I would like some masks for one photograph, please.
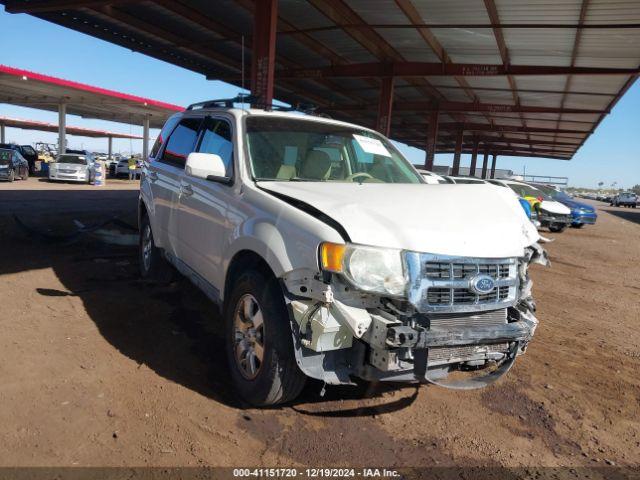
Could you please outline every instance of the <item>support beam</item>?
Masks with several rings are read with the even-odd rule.
[[[588,134],[589,130],[568,130],[566,129],[558,130],[554,128],[534,127],[529,126],[525,127],[514,125],[493,125],[481,123],[467,123],[463,124],[453,123],[441,123],[438,130],[445,131],[456,131],[463,127],[466,132],[503,132],[524,133],[579,134]],[[415,123],[403,122],[399,126],[404,130],[413,128],[424,131],[428,126],[424,123]]]
[[[516,113],[520,112],[525,113],[557,113],[580,114],[600,114],[605,112],[604,110],[548,107],[525,105],[499,104],[491,104],[476,102],[441,101],[437,102],[425,101],[404,101],[394,103],[394,110],[399,111],[430,111],[437,107],[441,112],[493,112]],[[366,111],[376,107],[374,104],[346,104],[342,105],[331,105],[320,110],[337,112]]]
[[[390,133],[392,111],[394,90],[394,79],[391,77],[387,77],[382,80],[380,94],[376,124],[376,130],[382,134],[388,137]]]
[[[5,127],[4,123],[0,123],[0,143],[6,143],[5,136]]]
[[[640,73],[640,68],[620,68],[567,66],[491,64],[463,64],[427,62],[397,61],[393,62],[380,62],[326,66],[314,68],[284,69],[277,71],[276,76],[280,79],[315,78],[337,78],[341,77],[358,78],[401,77],[405,78],[431,76],[493,76],[516,75],[520,76],[529,75],[541,76],[546,75],[572,75],[576,74],[595,75],[632,75]]]
[[[113,149],[113,138],[112,136],[108,136],[108,154],[107,159],[110,160],[112,159]]]
[[[486,180],[487,176],[487,172],[489,155],[489,148],[485,147],[484,157],[483,162],[482,173],[481,178]]]
[[[476,168],[477,156],[478,152],[479,142],[477,139],[474,139],[473,149],[472,154],[469,173],[469,176],[473,177],[475,176]]]
[[[439,111],[435,110],[430,113],[428,126],[427,133],[427,144],[426,151],[425,168],[428,170],[432,170],[434,165],[434,160],[438,134],[438,129]]]
[[[6,3],[5,9],[9,13],[28,13],[32,14],[39,13],[54,12],[64,10],[74,10],[87,7],[96,7],[103,6],[107,4],[130,3],[134,0],[36,0],[26,3],[22,1],[17,1],[13,0]]]
[[[149,154],[149,115],[147,114],[144,119],[143,124],[143,144],[142,157],[144,161],[147,161]]]
[[[58,154],[64,154],[66,151],[66,103],[60,101],[58,108],[58,113],[59,117],[58,124]]]
[[[463,138],[464,133],[462,130],[458,132],[456,139],[456,143],[453,163],[452,174],[454,177],[459,175],[461,155],[462,150]]]
[[[256,98],[255,105],[259,107],[270,107],[273,101],[276,37],[278,14],[277,15],[278,0],[256,0],[255,4],[253,37],[252,41],[253,51],[252,55],[251,92]]]
[[[493,155],[492,161],[490,178],[493,179],[495,178],[496,163],[497,159],[497,155],[495,152]]]

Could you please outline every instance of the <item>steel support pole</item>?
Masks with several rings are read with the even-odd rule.
[[[382,79],[380,94],[376,124],[376,130],[387,137],[390,135],[391,120],[394,90],[394,77],[387,77]]]
[[[457,176],[459,175],[461,155],[463,140],[463,132],[461,129],[457,134],[453,164],[452,173],[453,176]]]
[[[143,141],[142,160],[147,161],[149,154],[149,116],[148,114],[144,116],[143,125]]]
[[[0,123],[0,143],[5,143],[5,127],[4,123]]]
[[[485,147],[484,157],[483,162],[482,173],[481,177],[482,179],[486,179],[487,177],[487,173],[489,153],[488,147]]]
[[[113,138],[112,136],[108,136],[108,160],[110,160],[112,159],[113,145]]]
[[[474,140],[471,160],[469,174],[470,177],[475,177],[476,169],[477,157],[479,144],[478,140]]]
[[[496,164],[497,156],[494,152],[493,156],[491,168],[491,174],[490,178],[492,179],[496,177],[495,176]]]
[[[278,18],[277,12],[278,0],[256,0],[254,13],[253,48],[252,56],[251,89],[252,94],[255,98],[253,104],[258,107],[269,108],[273,100],[277,20]]]
[[[438,131],[438,127],[439,111],[435,110],[430,112],[427,134],[427,141],[425,165],[425,169],[432,170],[434,166],[435,150],[436,150]]]
[[[58,155],[66,153],[66,103],[62,102],[59,105],[58,114],[59,112],[58,129]]]

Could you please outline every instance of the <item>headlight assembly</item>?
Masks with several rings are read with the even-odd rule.
[[[322,243],[320,249],[320,261],[322,269],[329,272],[341,274],[353,285],[360,290],[394,296],[401,296],[405,294],[407,281],[400,250],[348,244],[344,245],[331,243]]]

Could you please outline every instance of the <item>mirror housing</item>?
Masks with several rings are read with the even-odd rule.
[[[230,178],[226,176],[226,169],[222,158],[216,154],[196,152],[193,152],[188,155],[185,167],[185,171],[186,175],[207,180],[217,181],[223,183],[230,183]]]

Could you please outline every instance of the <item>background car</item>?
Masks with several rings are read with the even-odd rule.
[[[547,194],[556,201],[561,203],[571,209],[571,226],[574,228],[582,228],[585,224],[593,225],[598,217],[596,213],[596,209],[587,203],[579,202],[565,193],[552,187],[552,186],[535,183],[531,185]]]
[[[528,184],[521,182],[509,180],[489,180],[489,182],[499,186],[508,187],[521,197],[529,201],[532,208],[532,215],[535,210],[540,226],[547,227],[552,232],[562,232],[572,221],[571,210],[542,191]]]
[[[443,177],[428,170],[424,169],[417,168],[417,170],[421,175],[427,184],[443,184],[450,183]]]
[[[25,180],[29,177],[29,166],[27,161],[16,149],[0,148],[0,179],[6,180],[12,182],[18,177]]]
[[[119,160],[115,166],[113,171],[113,175],[117,177],[120,176],[129,176],[128,158],[124,158]],[[136,168],[135,173],[140,176],[142,169],[142,163],[141,159],[136,159]]]
[[[65,181],[91,183],[95,178],[95,164],[93,157],[85,155],[73,153],[65,153],[57,157],[55,162],[50,163],[49,172],[49,181]]]
[[[638,196],[633,192],[624,192],[612,197],[610,205],[612,206],[616,206],[616,207],[620,206],[632,208],[636,208],[638,201]]]
[[[29,145],[21,145],[5,143],[0,143],[0,148],[7,149],[15,150],[28,162],[28,166],[29,174],[33,174],[35,171],[35,164],[38,159],[38,155],[35,149]]]

